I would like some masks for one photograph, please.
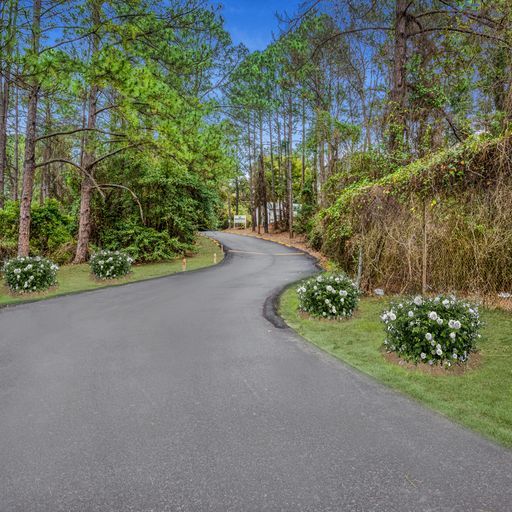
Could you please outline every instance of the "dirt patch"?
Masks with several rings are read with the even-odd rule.
[[[272,227],[268,227],[270,232],[268,234],[253,232],[251,228],[243,229],[233,228],[225,230],[225,232],[259,238],[275,242],[287,246],[299,249],[309,254],[318,260],[318,262],[323,269],[327,268],[328,259],[324,255],[308,246],[307,242],[304,235],[296,235],[290,240],[288,232],[274,232]]]
[[[472,353],[467,363],[457,363],[449,367],[445,367],[438,365],[431,365],[423,363],[416,364],[405,360],[396,353],[394,352],[387,352],[383,350],[382,355],[389,363],[394,364],[411,371],[415,371],[426,374],[435,376],[458,375],[463,375],[479,367],[482,361],[482,356],[479,352]]]

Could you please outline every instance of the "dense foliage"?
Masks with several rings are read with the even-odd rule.
[[[464,363],[476,349],[476,342],[480,336],[479,331],[481,324],[477,306],[457,299],[452,296],[438,296],[434,298],[417,296],[394,304],[381,317],[386,329],[385,347],[388,351],[397,353],[402,357],[408,360],[431,364],[443,364],[449,366],[456,363]]]
[[[359,298],[359,291],[355,284],[343,273],[324,274],[318,276],[304,281],[297,289],[299,300],[299,308],[303,311],[313,316],[332,319],[341,319],[351,316],[357,306]]]
[[[37,292],[46,290],[57,283],[56,279],[58,266],[48,259],[37,256],[35,257],[20,257],[11,259],[6,262],[3,267],[3,273],[6,284],[12,292],[19,293]]]
[[[282,19],[286,29],[265,50],[248,54],[226,90],[239,131],[238,154],[245,170],[244,187],[236,180],[231,197],[239,210],[240,199],[260,229],[273,229],[305,234],[310,243],[357,278],[363,291],[384,287],[388,292],[450,290],[491,295],[512,290],[512,240],[511,221],[512,166],[510,134],[512,115],[512,6],[508,1],[487,2],[403,1],[373,3],[333,0],[325,2],[300,4],[299,12]]]
[[[90,259],[90,265],[91,271],[96,278],[101,279],[115,279],[126,275],[131,271],[132,258],[126,254],[118,251],[110,251],[104,250],[93,254]]]
[[[65,4],[43,0],[1,2],[0,8],[0,227],[0,259],[16,253],[48,255],[62,262],[84,262],[91,246],[127,250],[141,262],[173,258],[193,246],[197,229],[216,227],[222,212],[221,199],[227,180],[235,175],[236,163],[229,143],[231,128],[218,108],[219,77],[231,71],[243,49],[232,44],[217,7],[196,0],[176,1],[124,1],[74,0]]]

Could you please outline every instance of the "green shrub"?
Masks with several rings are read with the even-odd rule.
[[[113,279],[121,277],[128,274],[131,269],[132,258],[126,254],[116,251],[103,250],[93,254],[90,260],[90,264],[91,270],[95,277],[99,279]]]
[[[56,199],[48,199],[41,205],[32,206],[31,217],[31,222],[30,245],[33,252],[45,255],[53,259],[59,254],[62,263],[68,262],[70,258],[62,258],[63,248],[72,244],[74,240],[73,236],[74,222],[73,218],[65,213],[62,207]]]
[[[299,300],[299,306],[301,310],[308,313],[313,316],[327,318],[339,319],[351,316],[357,306],[359,299],[359,291],[351,279],[341,272],[334,274],[322,274],[316,277],[309,279],[301,284],[297,289]]]
[[[122,250],[131,256],[133,260],[142,263],[170,260],[189,251],[194,250],[190,244],[182,243],[176,238],[170,237],[167,231],[160,232],[155,229],[136,225],[128,225],[118,230],[112,229],[104,233],[102,239],[103,245],[106,249],[115,250]]]
[[[418,296],[398,303],[392,304],[391,308],[383,314],[381,318],[386,327],[386,339],[384,343],[388,352],[395,352],[405,359],[417,362],[424,362],[430,364],[444,364],[448,366],[458,362],[466,362],[470,355],[475,349],[477,340],[480,336],[479,329],[481,325],[478,308],[476,305],[461,301],[452,296],[438,296],[434,298],[428,298]]]
[[[48,259],[37,256],[35,257],[18,257],[7,261],[3,268],[4,278],[9,289],[14,292],[23,293],[43,291],[56,284],[56,277],[58,266]]]
[[[66,214],[60,204],[55,199],[50,199],[41,205],[33,205],[31,211],[30,254],[38,254],[49,258],[61,264],[69,262],[73,256],[73,252],[69,250],[73,243],[74,220],[71,216]],[[19,203],[14,201],[6,201],[4,209],[0,209],[0,260],[8,259],[16,255],[19,222]]]

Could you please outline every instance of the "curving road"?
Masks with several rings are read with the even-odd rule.
[[[99,512],[230,511],[512,511],[512,453],[473,434],[308,346],[289,329],[279,329],[262,317],[263,302],[273,290],[316,270],[311,260],[295,251],[262,240],[215,232],[214,236],[234,250],[222,265],[201,271],[0,310],[0,511]]]

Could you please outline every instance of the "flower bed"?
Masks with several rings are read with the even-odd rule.
[[[438,364],[449,366],[456,363],[463,363],[467,361],[471,353],[475,351],[481,325],[477,306],[457,299],[452,296],[439,296],[434,298],[416,297],[397,303],[392,304],[391,308],[383,314],[381,318],[386,327],[386,338],[384,342],[387,352],[395,352],[406,360],[427,363],[431,365]]]
[[[58,266],[48,259],[38,256],[34,257],[19,257],[8,260],[3,267],[4,278],[9,289],[14,292],[21,293],[37,292],[46,290],[57,283],[56,278]]]
[[[90,263],[91,270],[95,277],[99,279],[115,279],[127,275],[131,270],[131,265],[133,261],[131,257],[119,251],[110,251],[104,250],[98,252],[91,256]]]
[[[345,275],[346,274],[322,274],[314,278],[309,279],[301,284],[297,289],[299,300],[299,309],[313,316],[334,319],[339,319],[351,316],[358,303],[359,297],[359,291],[351,279]]]

